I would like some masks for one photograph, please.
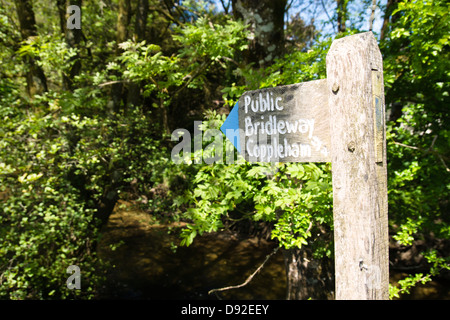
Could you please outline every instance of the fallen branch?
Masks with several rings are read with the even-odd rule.
[[[445,161],[446,160],[448,160],[448,158],[444,156],[435,150],[433,147],[437,138],[437,135],[435,135],[431,145],[430,148],[426,149],[421,148],[413,146],[410,146],[399,142],[393,141],[394,144],[407,148],[420,151],[426,154],[430,153],[436,156],[440,160],[442,164],[445,168],[447,172],[450,172],[450,170]]]
[[[232,289],[236,289],[244,286],[248,284],[253,278],[262,268],[269,259],[272,256],[278,251],[280,247],[276,247],[271,253],[267,255],[263,263],[246,279],[242,284],[220,288],[210,290],[208,293],[209,294]]]
[[[405,144],[394,141],[393,142],[394,144],[404,147],[416,150],[421,150],[421,151],[423,150],[419,148],[414,146],[410,146]]]
[[[101,87],[105,86],[110,85],[121,83],[125,83],[128,81],[124,80],[117,80],[115,81],[110,81],[99,84],[98,86]]]

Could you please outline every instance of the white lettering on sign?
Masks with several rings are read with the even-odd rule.
[[[314,130],[314,119],[283,120],[282,119],[278,120],[276,116],[269,115],[268,120],[264,121],[265,117],[263,114],[261,117],[261,121],[252,122],[252,118],[248,116],[244,118],[245,124],[245,136],[251,136],[255,134],[263,134],[272,135],[276,134],[297,133],[297,132],[303,134],[308,133],[308,138],[312,139],[313,134]]]
[[[248,113],[250,107],[253,112],[261,112],[272,111],[276,110],[281,111],[283,110],[283,106],[278,103],[283,99],[280,97],[276,97],[274,101],[273,96],[273,92],[266,92],[265,98],[262,93],[259,93],[259,97],[253,99],[248,95],[244,95],[245,106],[244,104],[245,113]]]
[[[303,158],[307,157],[311,157],[311,146],[308,144],[289,143],[285,137],[283,142],[280,144],[278,137],[273,137],[271,143],[272,144],[256,144],[256,141],[252,138],[248,138],[246,147],[250,157],[255,158],[262,162],[271,162],[289,157]]]

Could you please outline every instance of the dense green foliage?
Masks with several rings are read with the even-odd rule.
[[[237,163],[216,164],[202,167],[193,180],[195,188],[188,194],[187,200],[191,205],[185,216],[194,223],[182,232],[183,244],[190,245],[195,235],[218,230],[223,227],[223,221],[239,221],[247,219],[251,221],[264,221],[273,225],[271,236],[287,249],[300,247],[305,244],[312,233],[317,234],[319,229],[332,230],[331,165],[303,164],[299,163],[273,164],[261,163],[251,164],[238,157]],[[275,86],[279,84],[288,84],[326,77],[325,56],[331,41],[320,43],[308,52],[295,51],[290,54],[261,73],[241,70],[249,84],[238,86],[234,84],[230,87],[224,89],[224,98],[231,106],[249,86],[254,88]],[[226,118],[212,114],[205,123],[204,129],[219,127]],[[324,241],[315,244],[319,251],[331,255],[330,239],[326,238],[328,242]],[[228,140],[225,148],[233,148]],[[286,64],[286,59],[292,63]]]
[[[392,122],[388,124],[389,196],[389,211],[391,227],[394,234],[393,238],[404,245],[411,245],[415,239],[428,239],[435,242],[439,239],[450,239],[450,229],[449,201],[450,197],[450,170],[447,163],[450,155],[450,137],[449,130],[450,108],[450,67],[449,63],[450,53],[450,26],[449,5],[444,1],[401,1],[393,14],[398,17],[396,22],[391,24],[389,36],[382,44],[385,62],[385,84],[387,93],[386,98],[387,103],[402,108],[401,117],[393,113],[391,117]],[[432,276],[444,269],[449,269],[448,257],[444,258],[430,247],[425,257],[432,266],[429,275],[418,274],[407,281],[406,289],[412,283],[429,281]],[[391,295],[398,297],[398,288],[391,288]],[[402,292],[408,290],[401,287]]]
[[[234,164],[221,162],[212,164],[174,163],[171,159],[170,131],[183,127],[192,131],[193,120],[203,120],[202,129],[218,129],[226,117],[226,112],[246,90],[326,78],[325,58],[333,38],[360,32],[350,15],[346,33],[322,35],[316,31],[307,43],[299,35],[313,28],[297,17],[287,29],[296,40],[286,47],[286,55],[263,70],[243,61],[253,35],[248,26],[229,15],[216,12],[205,2],[185,1],[165,10],[157,0],[150,0],[146,36],[141,39],[137,15],[128,20],[129,35],[119,44],[117,37],[124,1],[109,1],[105,8],[94,1],[83,1],[83,37],[77,45],[70,44],[62,31],[53,1],[33,1],[38,35],[22,40],[14,4],[4,1],[0,7],[0,240],[0,299],[39,299],[94,298],[103,279],[104,263],[96,256],[96,246],[111,209],[119,198],[135,200],[151,214],[188,222],[187,227],[181,231],[181,245],[190,245],[198,235],[250,223],[260,228],[267,227],[271,239],[285,249],[311,247],[315,258],[333,257],[331,168],[329,164],[297,163],[274,164],[248,163],[238,158]],[[389,203],[389,221],[392,240],[397,246],[408,247],[421,238],[428,244],[423,256],[428,262],[426,272],[413,274],[391,288],[391,298],[407,292],[417,283],[428,281],[450,267],[448,253],[443,244],[450,239],[450,168],[449,94],[450,90],[450,8],[446,1],[405,1],[397,2],[384,37],[380,42],[384,62],[386,103],[390,120],[387,124]],[[47,78],[48,90],[31,96],[27,95],[26,75],[33,69],[30,60],[42,69]],[[66,289],[66,268],[73,264],[80,266],[82,273],[82,290]],[[82,64],[68,87],[64,80],[73,73],[78,62]],[[211,141],[203,139],[205,155]],[[222,146],[224,153],[232,147],[228,141]],[[138,4],[133,3],[129,13],[136,12]],[[194,159],[198,154],[186,155]]]

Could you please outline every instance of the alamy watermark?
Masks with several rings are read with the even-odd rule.
[[[67,20],[67,29],[81,29],[81,10],[79,6],[75,5],[71,5],[67,7],[67,11],[66,12],[69,16]]]
[[[207,164],[219,163],[234,164],[241,156],[239,151],[236,158],[234,146],[239,146],[241,143],[241,138],[249,135],[243,128],[235,129],[226,129],[226,138],[220,129],[207,129],[203,131],[203,122],[199,121],[194,121],[194,133],[193,140],[190,132],[186,129],[177,129],[172,132],[171,140],[180,142],[172,148],[171,154],[171,160],[177,164],[183,163],[190,164],[199,164],[203,162]],[[286,158],[310,158],[313,150],[317,151],[322,148],[322,143],[315,141],[313,136],[311,144],[305,143],[291,143],[285,138],[282,139],[278,132],[272,133],[263,132],[245,139],[245,145],[246,159],[251,162],[265,162],[274,163],[281,162]],[[209,142],[204,149],[203,142]],[[226,145],[224,149],[224,137]]]
[[[79,266],[75,265],[70,265],[66,270],[67,273],[72,275],[67,278],[66,284],[67,288],[71,290],[75,289],[80,290],[81,288],[81,272]]]
[[[194,121],[194,134],[192,140],[191,133],[186,129],[177,129],[172,132],[171,139],[173,141],[181,141],[176,145],[174,146],[171,152],[171,158],[174,163],[178,164],[182,163],[191,164],[199,164],[203,162],[207,164],[220,163],[224,163],[223,159],[224,155],[224,134],[218,129],[207,129],[203,131],[203,121]],[[234,146],[228,143],[225,154],[226,156],[225,163],[234,163],[236,159],[235,155]],[[229,129],[231,137],[235,138],[235,142],[239,143],[238,139],[239,131]],[[210,142],[204,149],[203,147],[203,142]]]

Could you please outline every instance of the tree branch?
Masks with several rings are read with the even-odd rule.
[[[433,147],[438,136],[436,135],[435,135],[432,142],[431,146],[427,149],[419,148],[420,147],[411,146],[398,142],[397,142],[393,140],[393,143],[400,146],[411,149],[420,151],[426,154],[429,153],[431,153],[438,157],[441,162],[445,168],[447,172],[450,172],[450,168],[449,168],[444,160],[449,160],[448,158],[442,155],[433,148]]]
[[[102,87],[104,86],[116,84],[121,83],[125,83],[129,81],[126,80],[117,80],[113,81],[110,81],[99,84],[98,83],[98,87]]]
[[[189,79],[177,90],[178,91],[175,91],[173,95],[175,96],[177,95],[184,89],[197,77],[205,70],[212,64],[212,61],[208,61],[210,62],[206,62],[202,63],[198,69],[192,72],[185,76],[183,80]]]
[[[372,31],[373,27],[373,23],[375,15],[376,5],[376,0],[373,0],[372,3],[371,14],[369,22],[369,31]]]
[[[230,2],[228,2],[227,6],[224,1],[225,0],[220,0],[221,3],[223,8],[226,15],[228,15],[229,12]]]
[[[180,21],[171,15],[170,11],[168,12],[158,7],[152,6],[148,8],[150,11],[154,11],[159,13],[165,16],[168,20],[173,22],[181,27],[185,25]]]
[[[405,144],[394,141],[393,142],[394,144],[404,147],[416,150],[422,150],[419,148],[414,146],[410,146]]]
[[[325,5],[323,1],[324,0],[321,0],[321,2],[323,9],[325,12],[328,18],[332,25],[333,29],[337,28],[336,27],[334,23],[334,22],[329,15]]]
[[[267,255],[263,263],[246,279],[242,284],[220,288],[210,290],[208,293],[209,294],[232,289],[236,289],[244,286],[248,284],[253,278],[262,268],[269,259],[272,256],[278,251],[280,247],[276,247],[271,253]]]

